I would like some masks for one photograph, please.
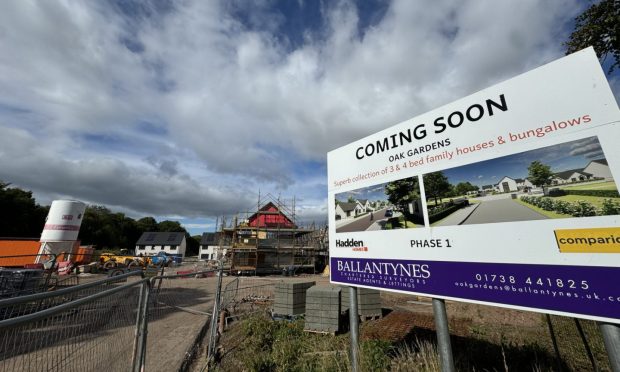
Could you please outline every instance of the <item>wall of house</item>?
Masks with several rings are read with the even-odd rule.
[[[355,214],[355,210],[349,212],[349,214],[348,216],[346,211],[345,213],[340,206],[339,204],[336,208],[336,214],[341,216],[342,221],[343,220],[345,219],[354,217],[356,213]]]
[[[200,246],[199,255],[199,259],[204,260],[213,260],[220,259],[219,255],[219,246],[209,245],[202,245]]]
[[[500,192],[505,192],[504,183],[505,181],[508,185],[508,187],[510,192],[519,190],[518,189],[518,188],[515,180],[508,177],[504,177],[498,184],[497,186]]]
[[[584,172],[591,173],[595,177],[604,178],[607,180],[612,180],[613,178],[609,166],[603,164],[592,162],[585,169],[584,167]]]
[[[259,212],[258,214],[250,218],[249,223],[248,221],[249,226],[257,227],[272,227],[293,228],[294,226],[291,220],[282,214],[262,214]],[[273,207],[270,207],[263,211],[272,212],[279,212],[277,208]]]
[[[157,255],[161,251],[172,254],[181,254],[185,257],[186,242],[184,238],[179,246],[173,245],[150,245],[142,246],[136,245],[136,254],[141,253],[147,255]]]

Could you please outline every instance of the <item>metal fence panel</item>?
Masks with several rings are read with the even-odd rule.
[[[0,321],[0,370],[13,371],[80,371],[100,369],[114,371],[126,371],[131,369],[138,301],[138,290],[143,281],[118,285],[114,283],[105,290],[89,296],[79,288],[73,291],[60,291],[47,296],[35,295],[0,301],[4,312],[4,319]],[[91,291],[97,288],[96,284],[85,289]],[[67,295],[76,295],[67,302]]]

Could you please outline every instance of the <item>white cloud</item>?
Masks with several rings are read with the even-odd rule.
[[[145,15],[132,18],[97,2],[14,1],[0,4],[0,178],[33,190],[43,199],[66,196],[142,213],[211,216],[246,209],[255,199],[257,190],[281,191],[304,198],[303,210],[317,220],[326,214],[326,177],[323,166],[302,172],[310,164],[324,164],[325,152],[562,56],[563,26],[580,10],[575,1],[471,2],[438,1],[431,4],[403,0],[392,2],[383,19],[359,36],[357,7],[346,1],[325,4],[326,29],[306,35],[304,44],[292,49],[285,36],[273,34],[282,18],[264,11],[265,3],[256,3],[250,29],[229,13],[238,3],[206,1],[173,2],[175,8],[161,12],[149,2],[139,4]]]

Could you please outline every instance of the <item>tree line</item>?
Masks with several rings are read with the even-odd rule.
[[[78,238],[83,245],[93,245],[100,249],[134,248],[137,241],[144,232],[182,232],[186,234],[187,246],[187,255],[198,254],[200,236],[191,237],[178,221],[165,220],[158,223],[154,217],[146,217],[135,220],[122,213],[116,213],[104,206],[96,205],[88,205],[85,211]],[[10,183],[0,181],[0,210],[2,214],[0,218],[0,237],[33,238],[39,238],[43,229],[50,206],[38,205],[31,191],[26,191],[16,187],[10,187]]]

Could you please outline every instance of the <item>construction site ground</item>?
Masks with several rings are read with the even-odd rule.
[[[498,368],[507,363],[512,366],[530,366],[533,361],[542,366],[555,365],[555,357],[547,325],[542,314],[505,308],[452,301],[446,301],[450,332],[456,359],[465,360],[466,369]],[[381,291],[381,297],[383,312],[383,318],[363,321],[360,326],[360,340],[383,340],[395,345],[418,340],[435,342],[436,338],[431,298]],[[564,360],[569,370],[588,370],[592,368],[574,329],[573,318],[557,317],[556,330]],[[241,333],[233,331],[236,323],[232,322],[222,338],[220,348],[225,355],[220,366],[223,370],[236,370],[238,364],[226,362],[236,358],[235,353],[243,353],[239,348]],[[290,278],[286,277],[269,277],[272,279],[296,281],[309,280],[316,281],[317,285],[331,285],[328,277],[317,275],[303,275]],[[607,362],[602,347],[592,336],[591,343],[600,367],[604,370]],[[197,358],[192,370],[200,371],[204,365],[204,353]],[[469,359],[475,354],[478,364],[471,365]],[[596,332],[596,328],[593,324],[589,332]]]
[[[510,358],[512,352],[530,358],[553,359],[553,352],[543,314],[460,302],[446,301],[450,329],[456,356],[466,353],[486,351],[486,357],[501,358],[506,354]],[[169,308],[149,321],[147,360],[147,371],[164,371],[177,370],[194,351],[190,371],[202,371],[206,358],[206,337],[198,337],[208,321],[207,313],[211,314],[218,277],[197,279],[176,279],[184,281],[179,287],[188,294],[184,303],[162,304],[163,308]],[[362,321],[360,328],[360,340],[383,340],[395,344],[419,339],[435,341],[434,322],[431,300],[427,298],[381,291],[383,318]],[[317,285],[331,285],[328,277],[320,275],[300,275],[295,277],[279,276],[256,277],[251,280],[257,284],[284,281],[315,281]],[[236,337],[229,338],[230,331],[240,322],[234,318],[229,320],[228,328],[221,339],[220,350],[228,350],[223,358],[235,358],[235,351],[241,341],[238,332],[232,332]],[[268,311],[271,302],[259,301],[241,304],[247,308],[236,309],[236,313]],[[167,273],[197,269],[193,264],[166,269]],[[226,275],[223,279],[223,287],[237,277]],[[81,282],[93,280],[101,276],[95,275],[83,278]],[[587,370],[588,365],[582,363],[576,370]],[[545,346],[535,349],[530,346],[538,342]],[[227,366],[226,359],[221,366]],[[171,289],[176,287],[171,281]]]

